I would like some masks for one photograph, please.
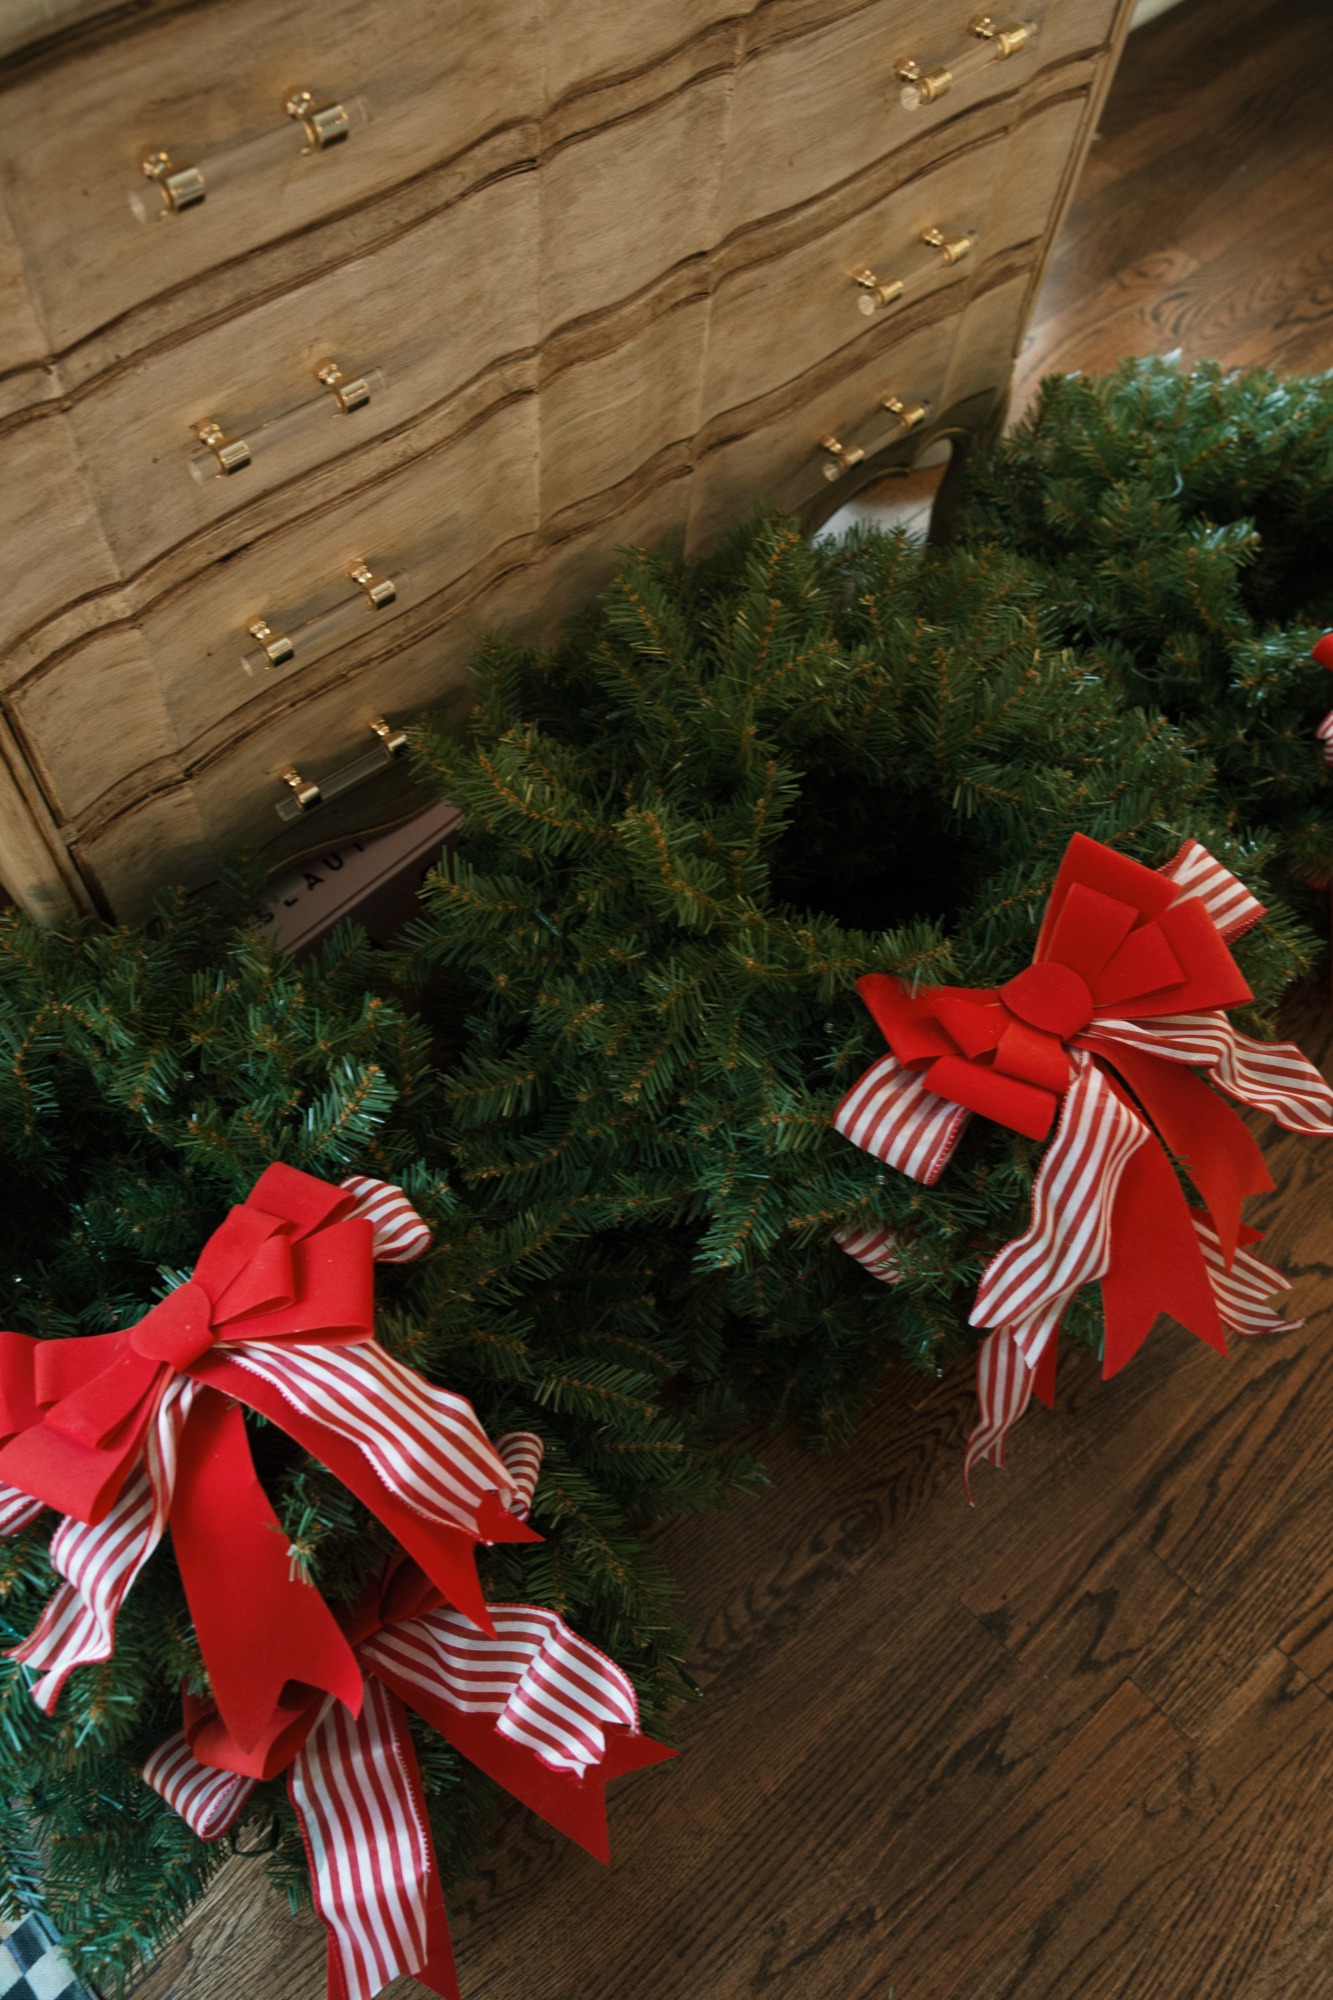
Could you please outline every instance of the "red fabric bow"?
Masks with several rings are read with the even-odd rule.
[[[370,2000],[393,1978],[408,1973],[450,2000],[457,1995],[446,1916],[404,1706],[409,1706],[459,1751],[534,1811],[604,1861],[609,1858],[604,1791],[611,1777],[670,1758],[676,1753],[639,1734],[634,1692],[622,1671],[548,1611],[521,1605],[491,1605],[495,1636],[486,1638],[449,1609],[415,1563],[402,1559],[345,1620],[346,1636],[366,1677],[366,1699],[357,1720],[312,1689],[290,1685],[254,1746],[238,1745],[213,1707],[186,1699],[184,1729],[152,1754],[143,1775],[204,1839],[216,1838],[235,1823],[257,1780],[289,1771],[289,1790],[305,1836],[317,1906],[328,1928],[330,2000]]]
[[[1262,916],[1262,906],[1195,841],[1156,872],[1076,834],[1057,874],[1031,965],[998,989],[939,988],[913,994],[888,975],[865,975],[857,987],[893,1050],[862,1077],[833,1114],[836,1128],[877,1157],[930,1184],[939,1176],[970,1112],[1041,1140],[1060,1122],[1034,1183],[1032,1228],[1000,1251],[983,1276],[971,1318],[1018,1348],[1015,1363],[984,1352],[979,1379],[996,1426],[976,1433],[968,1455],[1001,1455],[1004,1433],[1034,1386],[1048,1400],[1053,1390],[1056,1334],[1070,1297],[1083,1283],[1101,1279],[1107,1375],[1131,1358],[1160,1312],[1167,1312],[1224,1351],[1223,1322],[1250,1333],[1279,1324],[1255,1299],[1256,1284],[1275,1275],[1241,1250],[1241,1201],[1274,1185],[1247,1127],[1194,1067],[1246,1104],[1266,1109],[1294,1130],[1333,1133],[1333,1092],[1292,1044],[1259,1044],[1237,1033],[1221,1011],[1252,996],[1225,942]],[[1171,1157],[1187,1170],[1206,1206],[1192,1212],[1181,1190]]]
[[[59,1604],[18,1656],[53,1669],[48,1705],[79,1658],[106,1657],[114,1611],[170,1516],[175,1552],[212,1688],[238,1742],[255,1743],[288,1680],[299,1680],[357,1706],[362,1678],[346,1637],[320,1596],[294,1573],[285,1537],[255,1474],[238,1399],[262,1412],[334,1471],[421,1561],[441,1591],[471,1616],[487,1620],[472,1558],[476,1541],[540,1539],[504,1510],[514,1482],[463,1400],[431,1389],[373,1343],[373,1225],[358,1215],[356,1194],[275,1164],[209,1239],[191,1277],[130,1329],[87,1338],[45,1342],[7,1331],[0,1338],[0,1481],[67,1516],[51,1547],[77,1602]],[[69,1644],[69,1627],[81,1617],[99,1639],[101,1654]]]

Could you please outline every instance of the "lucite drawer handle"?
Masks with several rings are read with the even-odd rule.
[[[336,360],[325,360],[313,371],[318,388],[274,415],[228,429],[217,417],[208,417],[192,426],[197,445],[188,460],[191,477],[202,486],[219,477],[232,476],[251,465],[255,450],[268,448],[301,430],[318,424],[330,412],[348,414],[365,407],[388,387],[385,373],[373,368],[349,378]]]
[[[819,439],[819,447],[827,454],[822,468],[825,479],[831,482],[840,478],[848,470],[863,460],[867,456],[863,447],[844,445],[834,434],[827,434]]]
[[[825,479],[831,482],[838,480],[850,469],[864,460],[867,454],[864,446],[846,445],[835,434],[826,434],[818,440],[819,447],[826,455],[822,468]],[[923,423],[929,412],[928,404],[905,401],[892,393],[887,393],[879,399],[879,406],[891,414],[903,435],[916,430]]]
[[[287,94],[281,108],[299,130],[298,144],[289,126],[279,126],[219,148],[196,160],[176,159],[166,148],[150,148],[141,156],[141,169],[148,186],[137,185],[129,195],[132,211],[142,224],[154,222],[194,209],[219,188],[245,175],[269,169],[303,153],[323,153],[347,139],[353,128],[369,121],[369,110],[363,98],[317,103],[309,89],[297,89]]]
[[[397,602],[409,583],[404,573],[377,574],[364,561],[358,560],[345,573],[358,587],[357,593],[287,630],[263,615],[253,620],[246,629],[254,645],[242,653],[242,665],[252,677],[318,655],[332,641],[352,634],[364,623],[367,611],[378,613]]]
[[[992,62],[1006,60],[1026,49],[1038,31],[1038,22],[1028,19],[1015,20],[1000,27],[988,14],[972,20],[967,31],[974,40],[946,65],[924,66],[915,58],[904,59],[895,65],[894,72],[901,86],[900,102],[905,109],[912,110],[935,103],[949,92],[954,82],[973,74]]]
[[[899,301],[935,274],[941,262],[946,266],[957,265],[971,252],[976,240],[975,230],[947,232],[935,225],[920,232],[919,241],[937,253],[936,257],[913,266],[900,278],[880,279],[870,267],[860,267],[850,274],[858,289],[857,307],[866,317]]]
[[[887,394],[880,399],[880,406],[893,415],[904,433],[909,433],[919,428],[929,414],[928,404],[905,402],[893,394]]]
[[[378,716],[370,719],[368,726],[375,739],[375,747],[319,781],[308,780],[294,764],[283,767],[277,774],[289,790],[276,803],[277,814],[285,822],[290,823],[324,803],[338,797],[382,771],[386,763],[397,760],[406,747],[407,733]]]

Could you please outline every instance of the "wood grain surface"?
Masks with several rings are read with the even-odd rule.
[[[1262,1136],[1279,1192],[1252,1208],[1308,1326],[1220,1357],[1168,1324],[1114,1383],[1066,1363],[1056,1415],[1034,1409],[1016,1434],[1005,1474],[980,1473],[974,1510],[961,1493],[960,1445],[973,1406],[970,1380],[892,1375],[848,1454],[822,1460],[784,1440],[765,1449],[774,1488],[726,1515],[667,1528],[656,1543],[681,1580],[698,1643],[692,1666],[704,1698],[677,1718],[678,1764],[623,1780],[613,1799],[610,1874],[517,1810],[506,1814],[490,1865],[452,1904],[465,2000],[1079,2000],[1323,2000],[1333,1942],[1333,1525],[1326,1459],[1333,1408],[1333,1155],[1267,1127]],[[1333,266],[1323,217],[1333,185],[1324,100],[1333,36],[1326,0],[1189,0],[1130,43],[1089,172],[1039,304],[1023,376],[1171,347],[1292,367],[1333,366]],[[323,1935],[266,1894],[259,1863],[236,1860],[136,1994],[136,2000],[320,2000]],[[1333,1016],[1322,988],[1292,1002],[1288,1030],[1333,1074]]]
[[[0,602],[0,716],[42,808],[15,839],[0,818],[0,869],[17,895],[44,913],[68,897],[67,872],[106,913],[135,916],[166,878],[198,883],[238,844],[270,850],[286,767],[319,781],[360,753],[372,714],[400,719],[464,692],[478,608],[537,597],[547,618],[594,594],[637,513],[659,543],[696,550],[759,499],[818,515],[828,500],[818,436],[847,430],[864,457],[846,492],[913,451],[879,407],[885,392],[931,404],[923,432],[984,426],[1002,404],[1018,339],[1120,43],[1129,0],[1049,0],[1037,38],[1011,61],[981,63],[935,105],[911,114],[898,103],[894,58],[965,51],[968,15],[927,0],[561,0],[403,0],[391,35],[367,33],[364,6],[307,0],[49,0],[49,30],[0,61],[0,527],[15,580]],[[392,617],[353,627],[262,680],[240,670],[252,620],[293,631],[328,607],[356,559],[410,575]],[[209,198],[187,213],[139,227],[129,213],[139,154],[148,142],[205,171]],[[304,153],[280,100],[299,77],[322,97],[364,95],[376,115],[329,155]],[[315,366],[327,356],[388,377],[366,410],[264,428],[311,393]],[[190,480],[195,424],[208,418],[253,444],[253,462],[233,479]],[[854,269],[927,279],[874,322],[860,315]],[[957,269],[931,257],[919,238],[931,226],[976,234],[975,250]],[[228,146],[258,146],[228,180]]]

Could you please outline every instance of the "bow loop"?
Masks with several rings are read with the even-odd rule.
[[[1059,1108],[1060,1122],[1035,1178],[1030,1229],[1001,1249],[983,1274],[971,1318],[989,1330],[979,1374],[983,1417],[966,1460],[1002,1455],[1004,1433],[1026,1405],[1031,1386],[1011,1371],[1052,1370],[1060,1321],[1075,1292],[1090,1281],[1102,1284],[1105,1374],[1129,1360],[1161,1312],[1169,1311],[1211,1345],[1224,1346],[1223,1323],[1251,1329],[1280,1323],[1253,1295],[1273,1274],[1251,1257],[1238,1277],[1243,1199],[1273,1186],[1252,1135],[1213,1085],[1293,1129],[1333,1135],[1333,1093],[1294,1046],[1257,1044],[1234,1031],[1223,1010],[1253,997],[1227,945],[1264,914],[1259,901],[1195,840],[1157,872],[1076,834],[1058,870],[1031,964],[995,992],[946,987],[911,994],[887,975],[864,975],[857,987],[892,1049],[848,1091],[831,1122],[855,1144],[928,1184],[940,1173],[967,1112],[978,1113],[1036,1140],[1047,1139]],[[1187,1172],[1205,1203],[1205,1221],[1191,1218],[1173,1160]]]
[[[200,1284],[192,1280],[178,1287],[149,1312],[129,1334],[129,1344],[136,1354],[152,1362],[164,1364],[176,1373],[183,1373],[211,1347],[214,1337],[209,1296]]]

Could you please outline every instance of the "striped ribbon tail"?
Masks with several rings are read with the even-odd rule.
[[[884,1228],[836,1232],[835,1240],[846,1253],[857,1261],[876,1278],[885,1284],[894,1285],[901,1281],[902,1273],[898,1253],[898,1235],[894,1230]]]
[[[509,1511],[522,1521],[528,1520],[546,1446],[541,1437],[533,1433],[517,1432],[505,1434],[495,1441],[495,1450],[509,1471],[514,1487],[513,1497],[509,1503]]]
[[[349,1217],[368,1220],[373,1227],[373,1260],[380,1263],[407,1263],[420,1259],[432,1242],[432,1230],[396,1185],[367,1176],[349,1176],[340,1185],[343,1190],[354,1195],[355,1201]]]
[[[1205,1213],[1190,1211],[1222,1323],[1242,1335],[1250,1337],[1295,1330],[1305,1324],[1304,1319],[1284,1320],[1267,1303],[1273,1294],[1291,1289],[1287,1278],[1240,1246],[1228,1270],[1219,1240]]]
[[[1220,1010],[1142,1020],[1099,1019],[1082,1039],[1092,1046],[1103,1046],[1113,1063],[1115,1042],[1168,1060],[1206,1067],[1213,1082],[1248,1107],[1264,1111],[1286,1129],[1310,1135],[1333,1135],[1333,1090],[1296,1044],[1260,1042],[1239,1032]]]
[[[1330,712],[1317,727],[1315,731],[1316,739],[1321,743],[1323,758],[1326,765],[1333,765],[1333,712]]]
[[[34,1701],[47,1714],[52,1713],[68,1677],[76,1668],[112,1658],[116,1618],[130,1588],[165,1532],[176,1476],[179,1439],[196,1392],[196,1384],[180,1375],[168,1386],[147,1436],[144,1459],[105,1518],[94,1527],[66,1515],[50,1541],[49,1555],[52,1565],[65,1580],[49,1600],[34,1630],[10,1655],[43,1677],[31,1688]]]
[[[1025,1234],[1003,1247],[983,1273],[970,1318],[971,1325],[1009,1330],[1029,1369],[1035,1370],[1075,1292],[1109,1270],[1112,1210],[1126,1164],[1151,1135],[1139,1114],[1120,1098],[1099,1068],[1082,1050],[1071,1051],[1074,1079],[1065,1095],[1055,1137],[1045,1152],[1033,1188],[1031,1226]]]
[[[254,1789],[255,1780],[200,1764],[183,1731],[178,1731],[158,1746],[141,1769],[144,1780],[183,1818],[197,1836],[206,1841],[215,1840],[234,1826]]]
[[[451,2000],[458,1994],[432,1847],[420,1795],[419,1775],[401,1701],[372,1677],[367,1677],[362,1714],[356,1718],[331,1696],[291,1768],[288,1789],[305,1837],[316,1906],[329,1934],[329,1988],[334,2000],[372,2000],[395,1978],[412,1975]]]
[[[430,1385],[373,1342],[345,1347],[318,1344],[286,1347],[277,1342],[250,1342],[233,1350],[237,1362],[274,1388],[300,1413],[322,1424],[358,1448],[383,1484],[399,1499],[424,1518],[474,1531],[478,1509],[487,1493],[496,1492],[508,1506],[514,1491],[514,1478],[489,1441],[467,1400]]]
[[[416,1692],[465,1714],[492,1717],[497,1730],[511,1741],[535,1752],[545,1763],[581,1778],[605,1756],[610,1725],[638,1732],[637,1704],[632,1686],[620,1667],[571,1631],[555,1613],[533,1605],[489,1605],[496,1637],[489,1640],[459,1613],[443,1608],[374,1634],[360,1650],[368,1665],[385,1667],[398,1688]]]
[[[12,1536],[37,1519],[44,1509],[43,1502],[17,1488],[0,1485],[0,1539]]]
[[[966,1109],[926,1089],[918,1073],[905,1068],[891,1052],[876,1060],[841,1101],[830,1120],[837,1131],[874,1157],[928,1186],[933,1185],[944,1169],[971,1114]]]
[[[1031,1398],[1035,1371],[1028,1366],[1012,1332],[1005,1327],[989,1333],[981,1344],[977,1360],[978,1419],[967,1440],[963,1470],[965,1488],[971,1504],[971,1474],[976,1465],[985,1460],[1002,1469],[1008,1433],[1026,1410]]]
[[[1193,898],[1201,900],[1223,938],[1230,942],[1241,936],[1264,916],[1265,906],[1197,841],[1191,838],[1186,840],[1175,857],[1158,872],[1179,887],[1178,902]]]

